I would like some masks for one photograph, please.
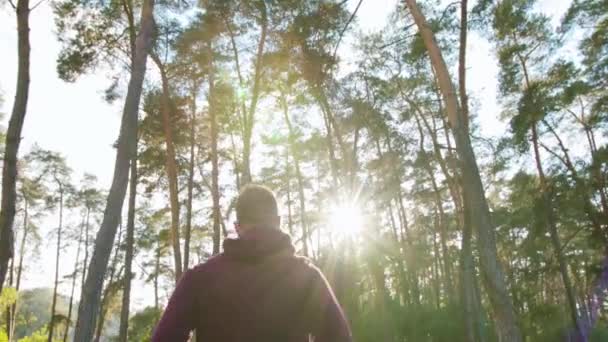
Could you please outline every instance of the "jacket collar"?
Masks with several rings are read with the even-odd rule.
[[[232,258],[245,261],[258,261],[267,257],[279,254],[284,255],[294,255],[295,249],[292,244],[290,236],[278,229],[268,228],[254,228],[238,238],[229,238],[224,241],[223,246],[225,255]]]

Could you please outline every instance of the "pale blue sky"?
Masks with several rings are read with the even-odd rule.
[[[45,2],[31,13],[31,81],[29,103],[23,134],[22,152],[27,152],[35,142],[44,148],[61,152],[67,159],[68,164],[73,168],[77,179],[85,172],[95,174],[103,187],[109,186],[114,165],[115,150],[111,147],[118,134],[120,114],[122,101],[110,106],[102,100],[103,91],[110,83],[108,70],[98,69],[94,74],[81,77],[74,83],[70,84],[59,80],[56,73],[56,60],[60,47],[56,40],[53,17],[49,4]],[[496,76],[498,71],[497,62],[493,55],[490,43],[482,39],[475,32],[471,32],[468,47],[468,91],[479,105],[478,112],[483,136],[501,134],[506,126],[498,120],[500,111],[496,99]],[[9,114],[12,107],[16,77],[17,55],[16,21],[10,6],[4,5],[0,10],[0,84],[5,101],[0,111]],[[358,15],[358,21],[362,30],[367,31],[381,29],[389,13],[394,7],[397,0],[364,0]],[[39,262],[25,276],[24,287],[51,286],[51,273],[54,257],[52,242],[44,242],[42,255]],[[540,0],[540,8],[557,21],[569,6],[571,0]],[[65,274],[73,268],[71,255],[74,251],[68,251],[63,259],[66,263],[61,272]],[[149,287],[143,291],[136,291],[134,300],[141,302],[145,298],[149,298]],[[349,8],[354,9],[357,1],[351,0]],[[49,227],[43,228],[47,233],[54,225],[49,221]],[[67,292],[67,287],[61,292]]]

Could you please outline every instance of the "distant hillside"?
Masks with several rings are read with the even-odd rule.
[[[18,339],[29,335],[38,330],[48,323],[50,319],[50,313],[52,301],[52,288],[35,288],[21,291],[19,296],[20,300],[19,309],[19,319],[15,333]],[[110,336],[116,336],[118,333],[118,319],[115,314],[106,321],[103,340],[108,341]],[[69,303],[69,297],[59,294],[57,301],[57,313],[63,315],[67,316],[67,312]],[[72,322],[75,322],[78,308],[78,301],[74,302],[72,312]]]

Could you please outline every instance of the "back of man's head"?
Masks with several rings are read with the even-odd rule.
[[[272,228],[279,229],[280,221],[278,214],[278,207],[276,199],[272,191],[265,186],[249,184],[242,189],[236,201],[236,213],[238,224],[242,227],[253,227]]]

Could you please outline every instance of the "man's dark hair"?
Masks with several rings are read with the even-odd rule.
[[[276,199],[272,191],[265,186],[249,184],[242,189],[236,201],[236,213],[238,224],[249,224],[259,226],[267,226],[272,225],[278,215],[278,208]]]

